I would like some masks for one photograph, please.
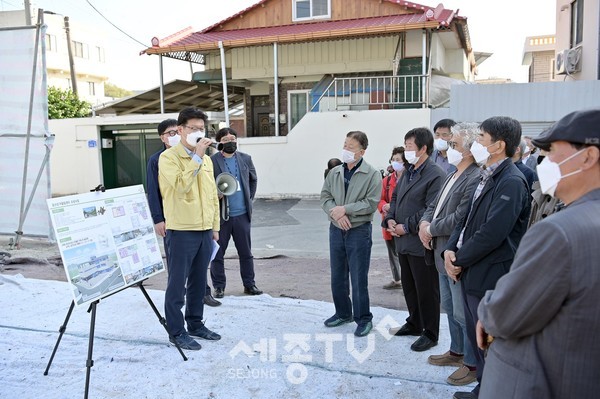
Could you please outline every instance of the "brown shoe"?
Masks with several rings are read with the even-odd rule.
[[[445,353],[440,355],[432,355],[428,357],[428,362],[433,365],[442,366],[452,366],[459,367],[463,366],[463,356],[452,355],[449,350]]]
[[[476,372],[475,370],[471,371],[468,367],[463,365],[463,366],[459,368],[455,371],[447,378],[447,382],[451,385],[460,386],[469,384],[477,380]]]
[[[383,289],[390,290],[397,289],[401,289],[402,287],[402,285],[400,281],[396,281],[392,280],[391,282],[384,285],[383,288]]]

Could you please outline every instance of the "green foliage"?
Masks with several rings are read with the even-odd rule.
[[[129,96],[133,94],[133,92],[129,90],[124,89],[108,82],[104,84],[105,96],[110,97],[117,98],[121,98]]]
[[[70,89],[64,90],[50,86],[48,89],[48,115],[49,119],[55,119],[78,118],[89,116],[91,111],[91,105],[88,101],[79,100]]]

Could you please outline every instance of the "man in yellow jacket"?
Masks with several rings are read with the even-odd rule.
[[[220,227],[218,197],[213,172],[213,164],[206,150],[213,141],[205,136],[206,114],[197,108],[190,107],[182,110],[178,116],[177,127],[178,133],[181,137],[180,143],[164,151],[159,158],[159,184],[163,202],[169,250],[167,262],[169,266],[168,280],[165,295],[165,313],[170,342],[188,350],[199,350],[202,346],[191,337],[196,337],[211,340],[220,340],[220,335],[209,330],[203,323],[203,302],[206,286],[207,271],[213,248],[213,241],[217,241]],[[181,309],[185,303],[186,329],[184,325],[184,319]]]

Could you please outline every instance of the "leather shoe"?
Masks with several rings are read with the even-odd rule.
[[[416,330],[412,328],[407,324],[404,324],[402,327],[398,328],[391,328],[389,329],[389,333],[390,335],[399,336],[421,336],[421,331]]]
[[[213,307],[219,306],[222,304],[219,300],[218,302],[210,293],[206,295],[205,296],[203,300],[203,301],[205,305]]]
[[[224,288],[215,288],[214,291],[214,297],[219,299],[224,297]]]
[[[478,395],[472,392],[464,392],[458,391],[460,392],[455,392],[453,395],[453,399],[477,399],[478,397]]]
[[[253,295],[259,295],[263,294],[263,291],[259,290],[255,285],[251,286],[245,286],[244,289],[244,294]]]
[[[411,346],[411,350],[419,352],[425,351],[437,345],[437,341],[434,341],[425,335],[421,335]]]

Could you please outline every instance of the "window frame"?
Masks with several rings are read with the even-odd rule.
[[[287,102],[288,106],[287,115],[288,113],[287,120],[289,125],[288,128],[288,132],[292,130],[295,125],[307,114],[310,112],[310,106],[311,108],[310,99],[310,95],[311,89],[298,89],[296,90],[289,90],[287,93]],[[292,95],[304,94],[306,97],[306,112],[293,124],[292,111]]]
[[[573,0],[570,5],[570,48],[573,48],[579,45],[583,42],[583,32],[584,10],[584,0]]]
[[[298,22],[314,20],[323,19],[331,19],[331,0],[327,0],[327,15],[322,15],[314,16],[313,13],[313,0],[292,0],[292,22]],[[309,17],[297,17],[297,2],[305,2],[309,3],[309,7],[310,15]]]

